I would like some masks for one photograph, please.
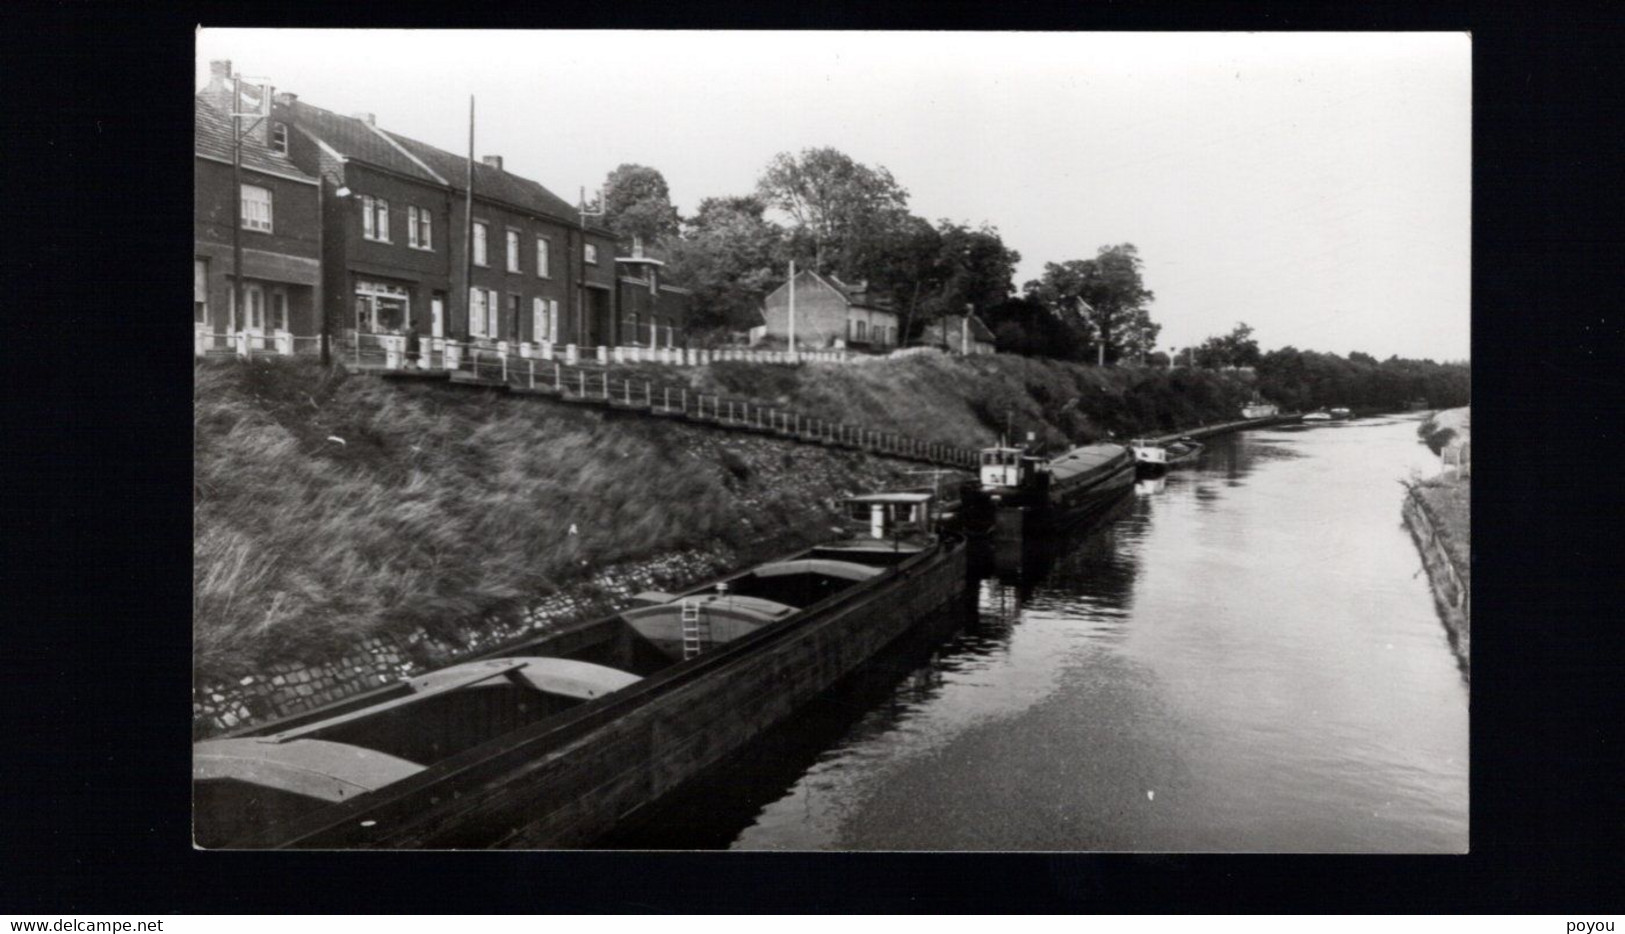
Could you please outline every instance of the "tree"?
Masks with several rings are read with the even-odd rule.
[[[784,212],[792,221],[795,233],[792,245],[809,251],[797,257],[809,260],[813,269],[849,275],[862,262],[876,238],[892,229],[901,215],[906,215],[907,193],[884,167],[868,167],[831,147],[805,148],[798,156],[785,152],[774,157],[758,181],[757,193],[767,205]]]
[[[1058,317],[1078,323],[1096,347],[1103,347],[1105,358],[1110,361],[1150,351],[1161,328],[1151,320],[1146,305],[1154,299],[1154,293],[1144,288],[1141,272],[1142,263],[1133,244],[1100,247],[1095,259],[1046,263],[1042,279],[1026,283],[1025,290]]]
[[[782,281],[784,229],[765,218],[766,205],[756,196],[708,198],[701,202],[694,216],[685,221],[682,239],[668,242],[667,277],[674,283],[694,291],[690,321],[692,326],[737,329],[753,324],[763,296]]]
[[[1080,324],[1066,322],[1035,298],[1029,295],[1013,298],[980,311],[979,316],[994,333],[996,347],[1000,352],[1072,360],[1083,360],[1091,348]]]
[[[1199,366],[1211,368],[1230,367],[1256,367],[1261,357],[1258,342],[1251,337],[1253,329],[1245,323],[1238,323],[1230,334],[1210,337],[1196,348],[1196,361]]]
[[[627,163],[619,166],[607,176],[604,188],[605,223],[615,233],[623,248],[629,248],[635,237],[652,246],[676,237],[679,232],[679,215],[672,203],[666,181],[659,171],[651,167]]]
[[[957,312],[968,305],[985,308],[1006,302],[1013,291],[1013,278],[1021,254],[1005,246],[996,228],[987,225],[974,229],[942,219],[938,224],[939,246],[937,261],[940,288],[932,311],[937,315]]]

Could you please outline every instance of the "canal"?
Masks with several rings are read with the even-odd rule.
[[[1387,417],[1311,428],[1285,427],[1214,439],[1196,464],[1140,488],[1091,529],[973,584],[962,613],[920,643],[902,645],[607,845],[653,849],[824,850],[1073,850],[1243,852],[1466,852],[1468,845],[1468,690],[1432,605],[1425,573],[1400,520],[1401,479],[1436,469],[1436,460],[1417,439],[1415,418]]]

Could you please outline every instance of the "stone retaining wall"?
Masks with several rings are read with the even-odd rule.
[[[259,674],[245,675],[233,681],[195,684],[193,698],[194,740],[304,711],[430,671],[572,622],[604,616],[628,604],[630,596],[645,590],[678,589],[724,573],[736,558],[724,548],[668,554],[652,560],[608,568],[519,612],[488,616],[461,629],[455,641],[419,629],[405,635],[368,638],[357,644],[352,652],[319,664],[278,663]]]
[[[1415,493],[1407,493],[1402,510],[1405,524],[1417,546],[1428,574],[1437,611],[1450,637],[1450,641],[1464,672],[1470,670],[1470,586],[1466,583],[1469,578],[1463,569],[1456,568],[1426,508]]]

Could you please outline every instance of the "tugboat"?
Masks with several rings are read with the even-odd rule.
[[[971,535],[992,536],[1002,542],[1021,538],[1028,531],[1059,529],[1101,509],[1132,488],[1136,472],[1134,455],[1127,447],[1109,442],[1080,446],[1047,461],[1020,448],[1002,445],[981,451],[979,478],[967,482],[961,489],[961,515],[966,531]]]

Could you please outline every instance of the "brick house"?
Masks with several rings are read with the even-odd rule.
[[[266,127],[258,127],[243,140],[241,190],[234,181],[232,98],[194,97],[194,305],[195,353],[217,350],[290,354],[317,351],[321,323],[321,193],[318,180],[266,143]],[[234,282],[233,228],[237,211],[236,198],[242,202],[243,307],[239,310]]]
[[[921,336],[919,344],[939,347],[951,353],[965,355],[992,354],[996,352],[996,337],[974,313],[945,315],[927,326]]]
[[[541,185],[504,170],[501,156],[488,156],[473,165],[473,263],[465,262],[468,159],[379,127],[373,114],[343,115],[303,102],[295,94],[279,93],[262,130],[267,146],[319,181],[322,194],[321,302],[328,311],[330,333],[353,347],[408,349],[409,340],[435,350],[466,337],[480,345],[527,353],[540,341],[589,345],[614,342],[617,335],[615,241],[608,229],[582,222],[576,209]],[[229,95],[229,62],[214,62],[205,95]]]
[[[798,349],[849,348],[881,351],[897,346],[899,338],[898,315],[882,300],[868,291],[866,283],[848,284],[833,276],[802,269],[794,278],[796,305],[795,333]],[[765,331],[755,340],[788,341],[790,283],[786,282],[764,298]]]
[[[538,183],[505,170],[503,157],[489,154],[474,164],[474,223],[470,335],[478,340],[518,343],[544,342],[605,347],[617,343],[615,235],[593,222],[583,227],[578,209]],[[451,205],[454,275],[461,276],[464,236],[464,213],[468,159],[398,134],[379,131],[440,177],[448,181],[455,196]],[[456,327],[463,326],[459,308]]]
[[[670,285],[663,281],[663,261],[645,255],[642,243],[635,239],[631,255],[616,257],[617,273],[617,304],[620,321],[617,344],[625,346],[638,346],[652,349],[683,347],[691,296],[690,290]]]

